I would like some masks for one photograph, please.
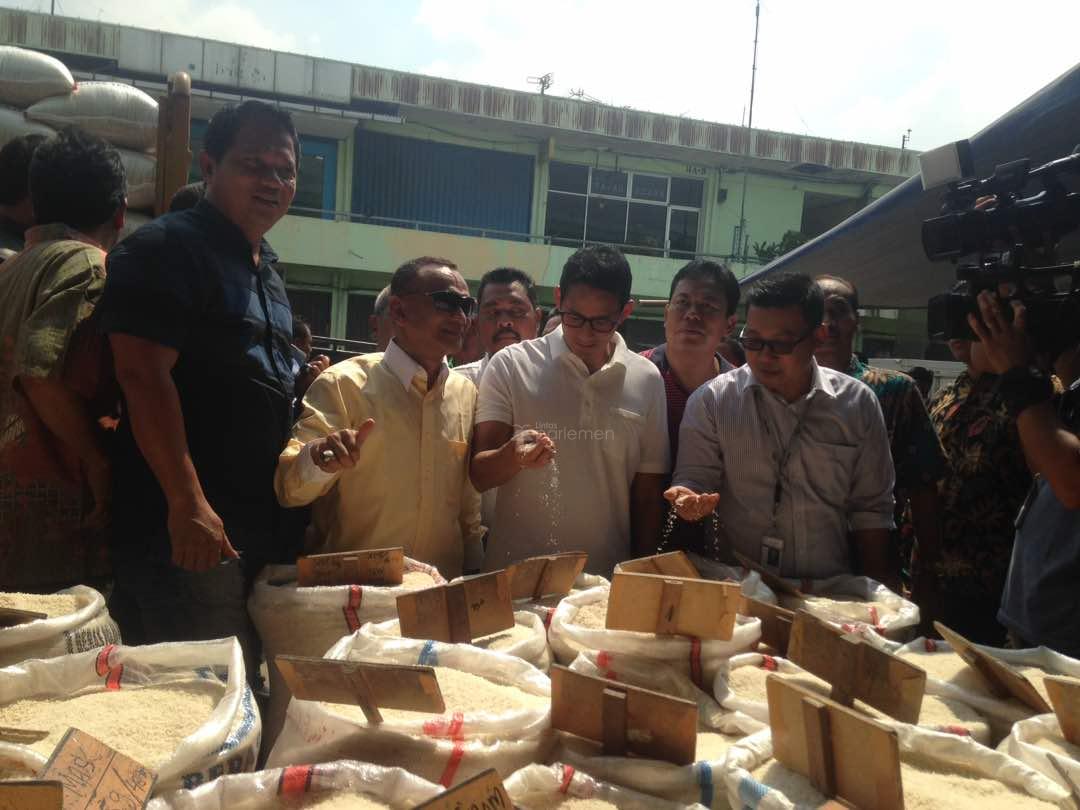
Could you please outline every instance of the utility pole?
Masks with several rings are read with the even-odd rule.
[[[733,246],[733,255],[737,256],[741,255],[744,261],[748,250],[748,243],[746,237],[746,220],[745,216],[748,174],[748,161],[744,161],[742,189],[740,207],[740,218]],[[756,81],[756,69],[760,15],[760,0],[757,0],[755,7],[755,29],[753,51],[752,75],[746,137],[746,154],[748,158],[752,131],[753,111]]]

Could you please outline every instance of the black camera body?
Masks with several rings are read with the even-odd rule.
[[[1027,329],[1038,351],[1055,352],[1080,340],[1080,259],[1060,263],[1057,256],[1060,241],[1080,226],[1080,193],[1069,191],[1062,178],[1074,174],[1080,177],[1080,146],[1072,154],[1031,170],[1028,159],[998,166],[992,176],[982,179],[956,180],[948,177],[942,215],[923,221],[922,238],[925,253],[931,261],[954,261],[957,283],[952,292],[934,297],[928,302],[928,331],[932,339],[975,339],[967,317],[977,313],[976,296],[984,290],[994,291],[1005,303],[1006,316],[1012,318],[1011,300],[1021,300],[1027,311]],[[952,164],[963,169],[970,165],[966,141],[952,146],[958,157]],[[924,185],[928,182],[924,166]]]

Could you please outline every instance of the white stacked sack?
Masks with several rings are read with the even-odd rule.
[[[492,767],[504,777],[528,763],[545,760],[556,742],[550,727],[550,681],[541,671],[519,659],[474,647],[404,639],[371,639],[358,633],[342,639],[325,656],[330,659],[368,661],[385,664],[422,665],[458,670],[502,687],[512,687],[525,695],[521,703],[505,709],[497,706],[501,696],[471,695],[488,701],[480,711],[453,711],[449,706],[445,715],[382,710],[384,722],[378,725],[369,724],[358,707],[293,699],[289,704],[285,724],[268,758],[269,767],[347,759],[401,766],[418,776],[449,787]],[[444,696],[450,695],[446,683],[442,684]]]
[[[190,791],[176,791],[152,800],[146,810],[283,810],[288,807],[294,810],[337,798],[356,797],[393,808],[411,808],[438,795],[442,791],[439,787],[401,769],[350,761],[340,761],[317,765],[303,765],[223,777],[211,783]]]
[[[445,579],[431,566],[406,558],[405,565],[406,582],[396,587],[361,586],[333,586],[299,587],[296,566],[267,566],[258,575],[248,602],[248,611],[262,642],[270,676],[270,702],[264,720],[264,754],[270,750],[283,724],[287,706],[291,696],[273,661],[279,655],[321,657],[344,636],[354,633],[364,624],[388,621],[397,617],[396,601],[398,596],[436,584],[445,584]],[[425,581],[410,583],[414,578]]]
[[[261,727],[252,693],[247,686],[242,653],[236,638],[213,641],[163,644],[135,647],[110,646],[100,650],[44,660],[30,660],[0,671],[0,725],[21,726],[11,719],[21,717],[34,723],[22,727],[39,728],[46,717],[51,718],[50,737],[34,744],[5,747],[8,753],[17,752],[38,771],[45,766],[49,755],[68,727],[76,726],[131,757],[146,760],[146,751],[163,749],[162,739],[170,739],[180,726],[193,728],[159,761],[141,763],[157,772],[156,792],[195,787],[225,774],[251,771],[255,764]],[[143,689],[152,689],[156,699],[137,712],[111,713],[100,706],[109,700],[132,700],[124,692],[135,693]],[[181,692],[207,707],[206,718],[186,716],[169,707],[169,691]],[[59,701],[66,701],[99,695],[97,711],[55,705]],[[65,716],[64,711],[78,712],[78,716]]]
[[[69,94],[51,97],[38,102],[27,109],[27,117],[58,129],[72,124],[106,140],[118,147],[144,152],[154,150],[156,143],[158,104],[151,96],[134,86],[117,82],[99,82],[92,81],[82,83]]]
[[[0,629],[0,667],[35,658],[46,658],[98,649],[107,645],[120,643],[119,628],[109,615],[103,595],[85,585],[58,591],[57,596],[71,597],[75,606],[72,612],[28,623]]]
[[[76,83],[67,67],[56,58],[42,53],[11,46],[0,46],[0,103],[22,109],[54,96],[67,96],[75,90]]]

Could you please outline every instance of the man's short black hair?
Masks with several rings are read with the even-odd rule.
[[[202,180],[197,182],[190,183],[179,188],[174,194],[170,202],[169,208],[169,212],[176,212],[190,209],[196,206],[205,196],[205,184]]]
[[[34,152],[30,167],[30,191],[37,224],[63,223],[76,230],[92,230],[108,222],[125,203],[127,189],[125,171],[118,152],[104,140],[74,127],[67,127],[45,141]]]
[[[510,285],[516,282],[521,284],[524,288],[531,303],[534,307],[538,304],[534,280],[525,272],[517,268],[509,267],[500,267],[487,272],[481,279],[478,290],[477,299],[482,302],[485,287],[489,284],[501,284]]]
[[[0,149],[0,205],[15,206],[29,195],[29,169],[34,152],[48,138],[41,134],[29,134],[14,138]]]
[[[576,284],[583,284],[614,295],[622,308],[631,298],[632,276],[630,267],[624,255],[616,248],[606,245],[596,245],[579,249],[566,261],[560,279],[559,286],[563,299],[569,292],[571,287]]]
[[[294,314],[292,320],[292,341],[296,341],[306,334],[310,336],[313,332],[307,320],[300,315]]]
[[[727,316],[735,314],[740,298],[740,291],[738,282],[731,270],[724,264],[705,259],[695,259],[684,266],[675,275],[670,286],[669,299],[674,296],[676,288],[681,281],[688,280],[710,281],[723,291],[727,307]]]
[[[300,142],[294,123],[290,114],[262,101],[248,100],[236,106],[229,105],[214,114],[210,120],[204,136],[203,149],[216,161],[222,160],[235,141],[240,131],[246,126],[250,125],[266,127],[273,131],[289,135],[293,141],[295,161],[299,164],[300,158]]]
[[[814,328],[822,324],[824,317],[824,293],[815,280],[804,274],[785,273],[768,277],[756,283],[747,296],[747,306],[770,309],[796,307],[800,310],[808,326]]]
[[[854,315],[858,318],[859,308],[859,300],[858,291],[855,285],[850,281],[841,277],[826,274],[817,276],[815,282],[821,282],[830,281],[846,287],[850,290],[850,293],[841,294],[848,302]]]
[[[448,259],[430,256],[423,256],[409,260],[396,269],[390,282],[390,291],[392,295],[399,296],[407,294],[414,291],[417,276],[422,268],[431,265],[444,266],[455,271],[459,270],[457,265]]]
[[[933,384],[935,376],[933,372],[928,368],[921,366],[914,366],[906,373],[918,383],[921,383],[929,389]]]

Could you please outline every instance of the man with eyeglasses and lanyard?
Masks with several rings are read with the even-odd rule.
[[[632,277],[628,263],[618,250],[603,245],[579,250],[566,263],[555,295],[562,325],[544,337],[507,347],[491,358],[481,379],[471,479],[480,491],[499,487],[494,524],[489,536],[485,567],[492,570],[518,559],[559,550],[588,552],[588,572],[609,575],[615,564],[634,555],[655,551],[662,515],[662,490],[670,467],[663,379],[653,364],[629,350],[616,329],[630,314]]]
[[[455,264],[443,258],[421,257],[401,265],[391,279],[389,309],[395,332],[385,352],[352,357],[327,369],[315,380],[305,396],[303,412],[280,458],[275,483],[279,501],[286,506],[312,505],[312,527],[307,550],[311,554],[401,545],[407,555],[433,565],[448,578],[479,567],[481,543],[480,498],[469,482],[468,469],[477,390],[463,375],[450,373],[445,357],[461,348],[467,324],[478,306]],[[467,550],[478,558],[467,560]]]
[[[882,413],[873,392],[861,382],[815,363],[814,348],[825,337],[823,292],[811,278],[801,275],[781,275],[761,281],[749,294],[746,326],[741,337],[749,365],[715,378],[691,395],[683,420],[673,485],[665,494],[683,520],[699,520],[717,510],[725,539],[731,547],[775,574],[787,577],[819,579],[856,571],[890,584],[896,578],[888,557],[888,534],[893,525],[893,467]]]

